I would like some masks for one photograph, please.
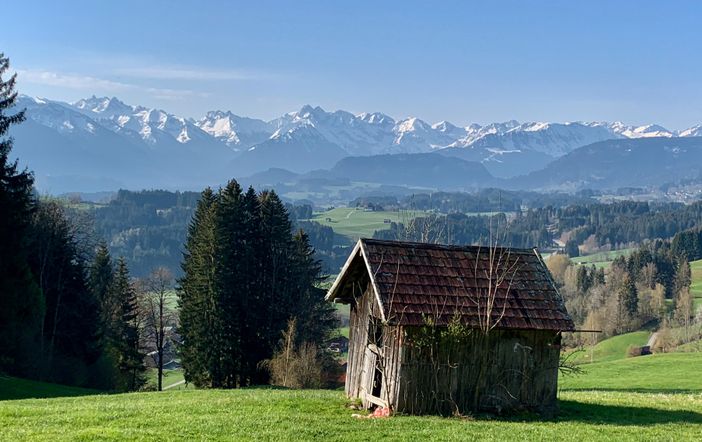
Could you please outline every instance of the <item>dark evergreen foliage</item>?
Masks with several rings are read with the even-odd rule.
[[[43,298],[44,312],[42,326],[42,377],[57,382],[81,385],[89,385],[94,382],[90,373],[90,367],[101,354],[99,302],[88,286],[85,257],[81,250],[75,228],[60,204],[50,201],[38,202],[32,221],[32,240],[30,248],[30,267],[38,282]]]
[[[114,352],[119,376],[117,383],[117,388],[122,391],[136,391],[145,384],[145,374],[144,355],[141,350],[140,344],[137,297],[135,289],[130,281],[129,274],[125,260],[121,257],[118,261],[112,288],[112,296],[118,303],[117,314],[111,327],[110,350]]]
[[[190,226],[182,268],[184,275],[179,281],[181,354],[186,380],[199,386],[230,388],[268,382],[268,373],[259,367],[260,362],[270,358],[289,319],[296,317],[305,324],[299,331],[309,341],[322,345],[337,322],[333,312],[323,301],[323,292],[314,286],[320,279],[320,263],[313,258],[314,253],[305,234],[293,237],[291,221],[284,205],[273,191],[257,195],[252,187],[244,194],[237,181],[232,181],[216,195],[209,188],[204,191]]]
[[[186,380],[198,386],[213,386],[213,377],[217,383],[221,378],[214,356],[215,352],[214,342],[218,335],[218,328],[216,312],[219,308],[215,275],[217,263],[216,246],[217,242],[215,213],[218,197],[208,188],[203,191],[189,228],[182,265],[183,277],[178,281],[180,332],[181,339],[180,354]]]
[[[34,355],[40,346],[41,337],[41,325],[44,314],[44,306],[39,288],[30,270],[28,262],[28,247],[30,240],[30,221],[34,206],[34,199],[32,193],[33,177],[27,170],[19,171],[17,161],[13,161],[10,156],[13,142],[7,135],[10,126],[22,122],[24,118],[24,111],[11,112],[18,94],[14,91],[16,74],[4,81],[2,77],[9,70],[9,60],[0,52],[0,350],[0,372],[23,375],[34,373],[37,368]]]

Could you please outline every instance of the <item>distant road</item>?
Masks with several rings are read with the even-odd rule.
[[[168,389],[170,389],[183,384],[185,383],[185,380],[182,380],[175,383],[162,388],[164,391]]]
[[[654,345],[658,335],[658,332],[654,332],[650,337],[646,345],[650,348],[652,349]]]

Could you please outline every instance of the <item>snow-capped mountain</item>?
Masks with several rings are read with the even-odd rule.
[[[702,136],[702,124],[676,133],[655,124],[632,126],[617,122],[525,122],[509,121],[485,125],[473,124],[463,126],[444,121],[432,124],[415,117],[397,120],[380,112],[354,114],[343,110],[329,112],[318,106],[307,105],[269,121],[239,116],[229,111],[211,111],[199,119],[184,118],[162,110],[127,104],[114,97],[91,97],[72,103],[20,96],[17,108],[26,108],[33,132],[19,128],[15,153],[32,164],[32,156],[43,155],[41,162],[50,170],[36,170],[48,176],[58,176],[65,171],[52,168],[46,158],[66,153],[58,151],[58,145],[82,157],[72,159],[76,165],[90,157],[92,163],[75,169],[90,171],[97,176],[117,177],[129,175],[114,170],[114,164],[100,163],[110,149],[121,155],[137,155],[145,168],[169,176],[169,185],[177,185],[190,178],[199,185],[205,178],[215,183],[232,176],[246,176],[275,166],[299,172],[329,167],[342,157],[435,152],[483,163],[495,176],[508,177],[543,168],[546,164],[583,146],[606,140],[657,137],[685,137]]]
[[[230,146],[234,151],[263,142],[270,137],[274,129],[271,123],[261,120],[238,116],[229,111],[211,111],[195,123],[198,127],[210,135]]]

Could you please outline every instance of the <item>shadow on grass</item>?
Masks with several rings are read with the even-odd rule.
[[[702,391],[698,389],[673,389],[667,388],[663,389],[649,388],[633,388],[628,387],[624,388],[563,388],[558,391],[561,392],[575,393],[590,392],[604,392],[627,393],[659,394],[669,394],[673,395],[678,394],[700,394]]]
[[[555,420],[559,422],[578,422],[592,424],[628,425],[637,426],[644,426],[660,424],[687,423],[702,424],[702,414],[693,411],[683,410],[667,410],[647,407],[625,406],[585,403],[569,400],[559,400],[560,412]]]
[[[3,401],[27,399],[37,399],[84,396],[103,394],[108,393],[102,391],[59,385],[24,379],[0,376],[0,403]]]

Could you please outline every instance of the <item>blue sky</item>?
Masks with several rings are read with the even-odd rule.
[[[212,109],[231,110],[238,114],[269,119],[307,104],[320,105],[327,110],[382,111],[394,117],[417,116],[430,122],[446,119],[460,125],[517,119],[521,121],[621,120],[633,124],[656,122],[676,130],[702,122],[702,2],[602,1],[563,2],[527,1],[423,1],[198,1],[23,1],[4,5],[0,47],[20,73],[19,92],[70,101],[94,94],[116,96],[129,103],[159,107],[181,115],[197,117]]]

